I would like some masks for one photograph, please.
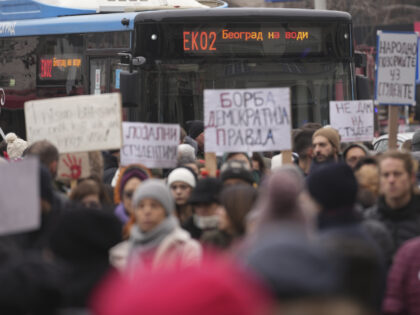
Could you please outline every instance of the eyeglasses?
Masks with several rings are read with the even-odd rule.
[[[132,199],[134,193],[135,192],[131,190],[129,191],[124,191],[123,193],[124,197],[126,197],[128,199]]]

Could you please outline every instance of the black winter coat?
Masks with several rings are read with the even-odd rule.
[[[390,233],[393,241],[393,248],[392,253],[393,255],[404,242],[415,237],[420,236],[420,195],[413,195],[409,203],[405,206],[399,209],[391,209],[386,203],[384,197],[381,197],[376,205],[366,210],[365,215],[368,219],[372,219],[377,220],[385,224],[386,227]]]

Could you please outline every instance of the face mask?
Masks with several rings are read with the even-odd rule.
[[[219,223],[219,217],[218,215],[206,216],[199,216],[195,214],[194,214],[193,218],[196,226],[201,229],[213,229],[218,227]]]

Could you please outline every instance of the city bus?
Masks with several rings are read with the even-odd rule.
[[[236,89],[270,87],[290,87],[293,127],[298,127],[307,122],[329,123],[329,100],[351,100],[356,98],[355,57],[352,44],[352,27],[351,16],[346,12],[293,9],[255,8],[226,8],[220,4],[218,8],[174,9],[113,12],[107,6],[107,13],[77,12],[62,16],[0,21],[0,97],[1,103],[0,126],[5,132],[14,131],[24,138],[25,134],[24,126],[23,105],[27,100],[85,94],[97,94],[121,91],[124,108],[123,118],[128,121],[178,123],[183,126],[186,121],[194,119],[203,119],[203,90],[208,89]]]

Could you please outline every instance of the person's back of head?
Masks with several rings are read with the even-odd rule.
[[[25,151],[25,156],[37,156],[42,164],[47,167],[53,177],[55,177],[57,173],[58,164],[59,156],[59,152],[56,146],[47,140],[42,140],[32,143]]]
[[[413,152],[420,151],[420,129],[417,129],[413,135],[411,143],[411,151]]]
[[[293,140],[293,148],[292,150],[298,154],[300,159],[303,159],[308,157],[308,152],[312,147],[312,137],[315,131],[316,130],[308,129],[302,129],[301,131],[296,134]]]

